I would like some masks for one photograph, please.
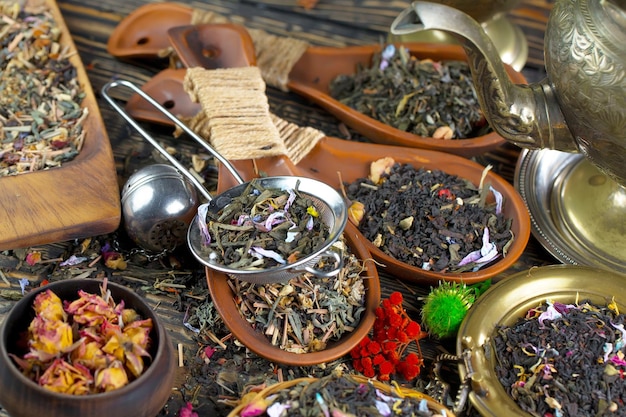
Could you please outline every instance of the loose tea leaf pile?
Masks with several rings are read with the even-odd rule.
[[[84,94],[76,76],[76,69],[69,60],[74,51],[70,51],[59,43],[61,32],[49,12],[44,9],[25,11],[20,9],[19,3],[0,2],[0,177],[31,172],[57,166],[72,159],[80,152],[84,139],[83,122],[89,112],[81,106]]]
[[[258,181],[252,180],[242,194],[234,199],[222,209],[215,213],[208,211],[208,205],[201,205],[197,213],[201,219],[207,219],[207,222],[199,222],[205,245],[210,252],[210,261],[233,269],[248,270],[265,269],[293,263],[313,253],[325,243],[329,234],[329,228],[322,219],[319,211],[311,198],[297,190],[282,190],[262,187]]]
[[[439,409],[433,409],[424,396],[416,391],[404,390],[398,394],[393,387],[377,382],[365,381],[361,378],[345,375],[334,374],[315,380],[306,379],[293,386],[275,390],[270,396],[253,401],[241,410],[238,416],[255,416],[259,415],[276,416],[287,415],[296,417],[323,416],[401,416],[429,417],[442,416]]]
[[[352,206],[360,206],[361,218],[351,217],[365,237],[387,254],[400,261],[423,269],[441,272],[462,272],[477,269],[504,255],[514,239],[510,227],[513,220],[505,218],[501,210],[503,202],[501,194],[487,184],[481,184],[477,187],[465,179],[436,170],[416,169],[412,165],[395,163],[392,158],[385,158],[373,163],[371,177],[358,179],[345,187],[346,196],[354,202]],[[490,192],[495,195],[495,203],[487,203],[487,197]]]
[[[570,305],[549,301],[541,306],[532,309],[512,326],[499,326],[493,340],[497,359],[495,370],[499,380],[507,392],[522,409],[534,416],[542,417],[549,415],[564,417],[572,416],[591,417],[626,415],[626,386],[624,379],[626,369],[625,350],[626,343],[625,316],[619,313],[614,302],[603,308],[587,301]]]
[[[27,377],[50,391],[74,395],[86,395],[110,391],[123,387],[143,373],[145,365],[144,357],[149,358],[148,347],[151,342],[150,335],[153,325],[151,319],[142,319],[135,310],[125,308],[123,300],[117,304],[104,289],[102,296],[79,290],[77,300],[62,301],[51,289],[38,294],[34,302],[35,317],[28,326],[28,352],[21,357],[11,353],[11,356]]]
[[[325,349],[328,341],[340,339],[344,333],[353,331],[358,325],[365,306],[365,287],[363,274],[364,268],[362,262],[351,252],[342,239],[333,245],[334,249],[342,251],[343,266],[337,275],[330,277],[316,277],[309,273],[305,273],[285,283],[259,285],[231,278],[229,282],[234,294],[241,314],[255,329],[264,333],[273,344],[288,352],[301,353],[315,352]],[[324,270],[323,259],[318,262],[317,269]],[[335,268],[334,262],[330,267]]]
[[[347,106],[376,120],[400,130],[421,136],[439,139],[461,139],[480,136],[488,133],[489,127],[480,108],[468,64],[461,61],[448,61],[436,62],[429,59],[420,60],[410,55],[406,48],[389,45],[384,49],[373,56],[370,68],[359,64],[354,74],[341,75],[330,82],[329,89],[330,95]]]

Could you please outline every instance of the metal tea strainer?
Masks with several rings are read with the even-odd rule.
[[[181,176],[185,177],[208,201],[208,212],[217,213],[243,192],[249,183],[244,181],[230,162],[221,155],[192,130],[155,100],[131,82],[123,80],[114,80],[102,87],[102,95],[116,111],[172,164]],[[305,194],[312,200],[323,222],[329,229],[328,239],[316,251],[292,263],[265,269],[233,269],[217,263],[211,257],[212,250],[203,244],[199,222],[206,220],[194,215],[187,229],[187,243],[191,252],[199,262],[211,269],[228,274],[244,281],[260,284],[286,281],[305,272],[324,277],[336,275],[342,267],[343,256],[331,248],[343,232],[347,221],[347,207],[342,197],[335,189],[320,181],[306,177],[290,176],[275,176],[255,179],[256,183],[265,188],[280,189],[297,189],[300,193]],[[213,197],[195,177],[174,157],[170,154],[135,121],[109,94],[109,90],[116,87],[125,87],[137,94],[160,111],[186,133],[201,145],[229,170],[239,185]],[[137,219],[139,212],[137,208],[142,206],[141,202],[132,204],[135,198],[141,200],[141,188],[147,189],[147,193],[161,192],[166,195],[159,196],[161,206],[167,207],[169,198],[186,193],[179,190],[186,185],[180,181],[177,189],[162,187],[156,184],[168,179],[174,184],[171,177],[172,167],[165,165],[151,167],[152,171],[140,174],[141,180],[125,189],[127,195],[122,200],[122,206],[129,235],[134,236],[140,241],[144,240],[154,246],[158,246],[158,240],[152,242],[149,235],[144,235],[146,230],[161,229],[173,226],[178,230],[181,223],[186,224],[185,219],[179,217],[180,210],[172,210],[173,215],[168,215],[166,210],[157,210],[156,216],[153,214]],[[332,258],[335,262],[335,267],[331,270],[321,270],[315,266],[324,257]],[[148,202],[142,207],[141,213],[150,213],[150,204],[157,200],[143,199]],[[173,198],[173,204],[180,204],[180,199]],[[197,208],[197,204],[189,200],[189,205]]]

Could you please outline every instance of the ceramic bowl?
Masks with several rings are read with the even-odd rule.
[[[459,368],[461,378],[470,378],[469,384],[472,389],[469,398],[476,410],[484,417],[510,416],[515,417],[529,417],[532,415],[523,411],[507,393],[497,378],[495,367],[497,360],[492,342],[497,326],[512,326],[531,309],[549,300],[569,304],[588,299],[594,304],[605,306],[614,299],[620,312],[626,311],[626,275],[597,268],[568,265],[554,265],[534,268],[513,275],[493,286],[481,296],[469,311],[459,329],[456,342],[458,355],[464,357]],[[466,366],[472,367],[471,375]]]
[[[286,351],[277,346],[272,345],[270,340],[265,335],[254,329],[242,316],[235,302],[234,295],[228,283],[228,276],[215,270],[206,268],[208,286],[214,305],[232,334],[244,345],[253,352],[273,362],[296,366],[309,366],[331,361],[344,356],[368,334],[375,320],[375,310],[380,300],[380,286],[378,274],[373,262],[366,260],[363,274],[366,291],[365,310],[362,314],[360,324],[351,332],[346,333],[337,341],[329,342],[324,350],[308,353],[295,353]],[[355,229],[352,225],[348,224],[344,231],[344,237],[353,254],[363,261],[370,258],[364,239]]]
[[[107,416],[124,417],[153,417],[158,414],[169,398],[174,382],[176,367],[176,360],[172,344],[160,320],[150,306],[131,290],[125,287],[109,282],[107,286],[116,302],[123,300],[128,308],[133,308],[144,318],[151,318],[153,322],[153,329],[150,335],[152,344],[149,350],[152,360],[139,378],[119,389],[104,393],[83,396],[55,393],[42,387],[22,374],[20,370],[10,357],[8,353],[22,354],[16,345],[22,333],[26,330],[34,316],[33,303],[37,295],[47,289],[51,290],[63,300],[75,300],[79,289],[95,294],[99,294],[102,281],[93,279],[68,279],[37,288],[24,296],[7,315],[0,330],[0,405],[12,417],[54,416],[75,417],[103,417]]]

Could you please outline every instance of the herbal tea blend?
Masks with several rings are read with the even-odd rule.
[[[345,187],[346,195],[353,203],[349,212],[352,220],[367,239],[387,254],[400,261],[423,269],[439,272],[460,272],[476,270],[505,255],[514,237],[510,229],[512,220],[505,218],[502,212],[503,201],[500,193],[488,184],[481,184],[477,187],[465,179],[436,170],[417,169],[410,165],[397,163],[391,158],[384,158],[373,163],[369,177],[358,179]],[[489,192],[494,194],[495,202],[491,204],[486,203]]]
[[[546,303],[530,310],[512,326],[499,326],[493,340],[497,360],[495,370],[499,380],[507,392],[523,410],[534,416],[591,417],[626,415],[626,385],[623,380],[626,368],[625,351],[626,335],[624,314],[619,314],[616,303],[611,301],[607,307],[601,307],[587,301],[571,304],[547,301]]]
[[[84,95],[76,76],[76,69],[69,60],[74,51],[70,51],[59,43],[61,32],[49,12],[42,8],[25,11],[20,9],[19,3],[0,2],[0,177],[31,172],[57,166],[74,158],[80,151],[84,138],[83,122],[87,114],[87,109],[80,106]]]
[[[429,59],[421,60],[411,56],[406,48],[388,45],[382,51],[373,56],[371,67],[358,66],[355,74],[341,75],[334,79],[329,86],[330,95],[344,104],[362,113],[394,128],[421,136],[439,139],[461,139],[480,136],[488,132],[489,127],[480,108],[468,64],[461,61],[448,61],[436,62]]]
[[[151,341],[149,336],[153,326],[151,319],[142,319],[135,310],[125,308],[123,300],[117,303],[104,290],[102,296],[79,290],[77,299],[72,301],[63,301],[50,289],[37,295],[33,304],[36,316],[29,325],[27,344],[29,351],[21,357],[11,354],[12,358],[22,370],[25,376],[47,389],[55,392],[74,395],[86,395],[110,391],[123,387],[143,373],[145,365],[144,358],[149,358],[148,347]]]
[[[425,396],[417,391],[404,389],[398,393],[394,387],[360,377],[346,374],[342,375],[337,373],[318,379],[305,379],[291,382],[282,389],[276,389],[266,398],[257,398],[244,407],[238,415],[242,417],[247,416],[280,416],[287,415],[295,417],[324,416],[386,416],[443,417],[447,415],[442,407],[438,407],[428,402]]]
[[[198,212],[201,219],[207,218],[207,222],[200,222],[201,232],[206,248],[211,250],[210,257],[212,262],[234,269],[248,270],[265,269],[292,263],[313,253],[326,242],[330,229],[323,221],[312,199],[296,190],[282,190],[262,187],[258,181],[252,180],[241,195],[235,198],[217,213],[207,212],[207,205],[201,206]]]
[[[229,283],[234,294],[241,315],[257,330],[264,333],[274,346],[278,346],[285,351],[297,353],[308,353],[324,350],[329,340],[339,340],[344,333],[353,331],[359,324],[361,315],[365,308],[365,291],[362,262],[349,250],[342,238],[332,246],[342,252],[343,266],[337,275],[332,277],[318,277],[306,272],[286,283],[258,285],[229,277]],[[324,268],[322,259],[318,264],[319,270]]]

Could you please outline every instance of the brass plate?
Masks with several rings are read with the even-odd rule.
[[[568,304],[577,300],[589,299],[593,304],[606,305],[614,295],[620,311],[626,311],[626,275],[615,272],[584,266],[561,265],[534,268],[512,275],[496,284],[481,296],[469,311],[459,330],[457,338],[457,353],[466,357],[466,363],[472,368],[470,401],[484,417],[519,416],[527,417],[531,415],[523,412],[506,392],[498,380],[495,371],[496,360],[491,340],[497,325],[511,326],[530,309],[543,303],[548,299]],[[460,377],[465,378],[469,373],[465,364],[459,367]]]
[[[563,263],[604,268],[626,273],[626,190],[602,173],[580,154],[576,154],[544,149],[545,150],[524,150],[520,155],[515,172],[515,186],[524,200],[531,215],[532,233],[548,252]]]

